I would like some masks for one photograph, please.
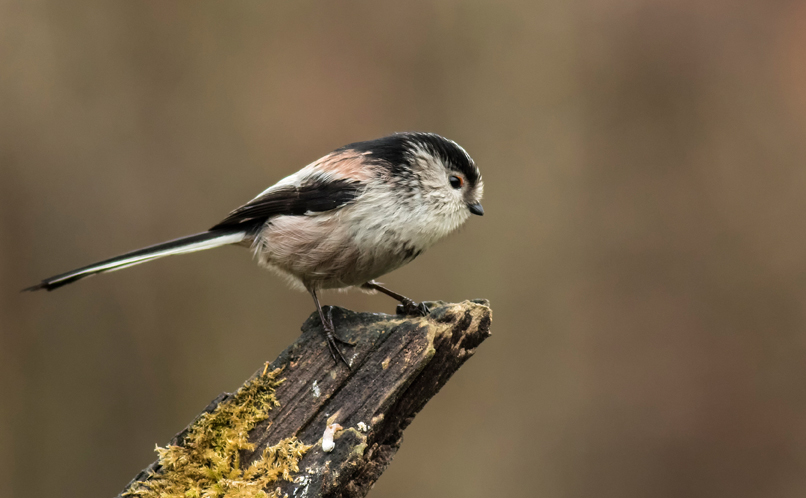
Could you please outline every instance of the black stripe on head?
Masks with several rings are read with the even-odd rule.
[[[392,169],[392,173],[399,176],[408,176],[407,170],[401,166],[410,164],[410,158],[419,148],[440,159],[449,169],[462,173],[472,185],[476,184],[480,176],[479,171],[471,157],[459,146],[454,142],[436,134],[419,132],[398,133],[373,140],[346,145],[337,151],[351,150],[368,155],[370,160],[386,163]]]
[[[462,173],[471,185],[475,185],[478,181],[480,175],[479,171],[471,157],[458,144],[439,135],[431,133],[410,133],[410,142],[419,146],[440,159],[450,169]]]

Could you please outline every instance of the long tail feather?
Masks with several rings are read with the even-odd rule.
[[[247,232],[243,230],[213,230],[180,238],[134,251],[46,279],[38,284],[22,290],[26,291],[33,291],[44,289],[50,291],[62,286],[93,275],[117,270],[156,259],[171,255],[189,253],[241,242],[246,238]]]

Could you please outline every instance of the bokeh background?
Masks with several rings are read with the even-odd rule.
[[[456,139],[474,156],[486,180],[486,214],[383,281],[416,299],[490,298],[494,309],[493,336],[415,420],[396,459],[369,496],[466,497],[801,497],[806,495],[806,7],[804,1],[595,0],[344,2],[1,1],[0,16],[0,496],[111,497],[155,457],[154,444],[164,444],[220,392],[232,389],[291,342],[313,307],[310,298],[255,267],[247,251],[236,247],[164,260],[81,282],[54,293],[20,294],[18,290],[50,275],[139,247],[205,229],[268,185],[340,145],[397,131],[428,130]],[[324,301],[353,309],[392,312],[395,304],[383,296],[333,293]]]

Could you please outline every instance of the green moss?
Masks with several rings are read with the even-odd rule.
[[[353,448],[352,453],[359,457],[363,457],[364,453],[366,449],[367,445],[365,442],[362,442],[357,445]]]
[[[168,497],[175,498],[243,498],[276,496],[274,492],[266,494],[265,489],[281,479],[290,481],[292,472],[298,472],[298,463],[311,446],[306,445],[294,438],[285,439],[274,446],[265,448],[260,458],[244,469],[241,469],[240,450],[254,450],[254,445],[248,441],[249,432],[260,422],[266,419],[270,410],[279,404],[274,396],[275,389],[283,380],[277,378],[282,371],[278,369],[257,377],[240,388],[233,397],[219,404],[213,412],[201,415],[189,430],[181,446],[173,445],[163,448],[157,447],[161,469],[144,480],[134,483],[124,495],[146,498]]]

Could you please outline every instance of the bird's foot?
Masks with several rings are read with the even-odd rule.
[[[418,303],[408,298],[404,297],[401,301],[401,304],[397,308],[397,314],[408,316],[427,316],[431,311],[425,303]]]
[[[335,333],[335,329],[332,318],[332,307],[328,307],[326,314],[327,320],[323,323],[323,327],[326,337],[327,344],[332,357],[338,363],[340,359],[350,370],[351,366],[339,348],[338,343],[349,346],[355,346],[355,342],[347,341],[338,337]]]

